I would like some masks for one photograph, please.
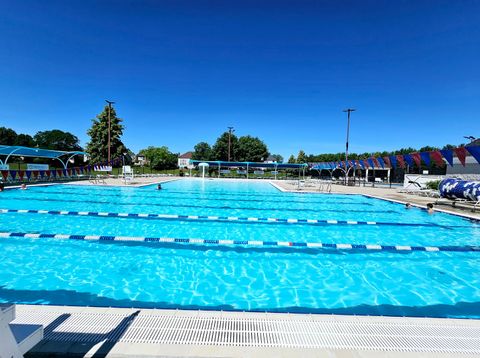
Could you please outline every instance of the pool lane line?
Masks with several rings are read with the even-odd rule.
[[[271,197],[276,198],[288,196],[291,197],[298,197],[298,195],[317,195],[319,192],[297,192],[275,193],[278,191],[268,194],[269,193],[237,192],[231,193],[225,192],[221,192],[211,191],[205,192],[193,190],[186,190],[170,189],[166,187],[162,189],[162,193],[188,194],[197,195],[205,195],[224,196],[247,197],[251,196],[256,197]],[[341,200],[350,201],[355,199],[346,195],[338,194],[334,194],[326,193],[332,195],[336,195],[342,197]],[[75,192],[75,189],[68,185],[64,185],[64,191]],[[115,192],[117,188],[113,187],[110,187],[112,192]],[[155,188],[156,192],[156,184],[148,184]],[[143,189],[143,193],[147,192],[147,189]],[[314,198],[313,196],[310,198],[317,200],[318,197]]]
[[[146,206],[169,207],[188,208],[214,209],[227,210],[238,210],[271,211],[285,211],[308,212],[345,212],[368,213],[382,213],[397,214],[400,212],[393,210],[355,210],[333,209],[294,209],[283,207],[267,208],[247,207],[218,206],[183,204],[166,204],[162,203],[134,202],[124,203],[116,202],[115,206],[133,206],[137,205]],[[9,201],[31,201],[73,203],[105,204],[111,204],[111,202],[90,200],[72,200],[68,198],[63,199],[43,198],[38,198],[30,197],[26,198],[20,197],[15,197],[13,198],[8,198]]]
[[[134,218],[172,220],[195,221],[210,221],[252,223],[266,223],[270,224],[277,223],[296,225],[296,224],[305,225],[342,225],[353,226],[357,225],[380,226],[403,226],[426,227],[449,228],[449,227],[431,223],[398,223],[370,221],[336,220],[308,219],[284,218],[269,218],[247,217],[225,216],[186,215],[168,214],[136,213],[123,213],[103,212],[81,211],[36,210],[24,209],[0,209],[0,213],[43,214],[73,216],[106,217]]]
[[[133,195],[131,196],[125,195],[124,198],[133,197],[142,199],[145,198],[166,199],[206,201],[227,201],[229,200],[237,202],[260,202],[277,203],[280,201],[278,200],[250,199],[234,198],[229,199],[223,198],[188,196],[165,196],[163,190],[157,191],[158,195]],[[299,200],[280,200],[285,203],[308,204],[333,204],[337,205],[366,206],[373,206],[373,203],[361,202],[354,202],[344,201],[346,202],[328,200],[330,201],[309,200],[305,201]],[[117,198],[121,195],[119,193],[115,194],[97,193],[85,192],[87,193],[76,193],[73,195],[86,196],[92,196],[113,197]],[[61,195],[65,195],[70,193],[47,191],[32,191],[32,193],[39,193]],[[281,197],[278,199],[286,199]]]
[[[322,249],[368,251],[377,252],[381,251],[398,252],[418,251],[433,252],[480,252],[480,246],[422,246],[400,245],[357,244],[332,243],[293,242],[287,241],[268,241],[246,240],[226,240],[204,239],[175,238],[157,237],[139,237],[119,236],[97,235],[77,235],[61,234],[39,233],[5,232],[0,232],[0,238],[20,238],[20,237],[33,239],[44,238],[65,239],[74,240],[120,242],[135,242],[203,245],[249,246],[255,246],[302,247],[318,249]]]

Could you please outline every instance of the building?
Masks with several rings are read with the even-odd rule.
[[[480,164],[476,161],[474,157],[470,155],[467,155],[465,159],[465,167],[461,164],[459,159],[456,157],[453,158],[453,166],[447,165],[447,175],[458,174],[480,174]]]
[[[480,165],[473,156],[471,156],[467,151],[467,155],[465,159],[465,167],[461,164],[459,159],[456,157],[453,158],[453,166],[447,165],[447,170],[446,174],[449,175],[456,174],[460,175],[465,174],[473,174],[477,175],[480,174]],[[467,145],[473,145],[477,146],[480,145],[480,139],[476,139]]]
[[[267,159],[263,162],[266,163],[277,163],[277,161],[276,157],[275,157],[271,155],[269,155]]]
[[[137,155],[135,158],[134,165],[140,166],[144,167],[142,166],[148,165],[148,161],[145,156],[141,155]]]
[[[190,169],[194,167],[191,165],[190,164],[190,159],[192,159],[193,154],[194,153],[190,151],[183,154],[178,157],[178,167],[181,168],[185,168]]]

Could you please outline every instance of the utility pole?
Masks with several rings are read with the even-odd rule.
[[[230,161],[231,157],[231,136],[234,131],[233,127],[229,126],[231,127],[227,127],[229,131],[228,149],[228,161]]]
[[[111,112],[112,104],[116,103],[115,102],[107,100],[105,100],[108,104],[108,161],[110,166],[111,156]]]
[[[345,185],[347,185],[347,177],[348,169],[347,171],[348,165],[348,158],[349,142],[349,138],[350,118],[350,114],[356,110],[352,108],[348,108],[348,109],[343,110],[343,112],[347,112],[347,130],[346,143],[345,162]]]

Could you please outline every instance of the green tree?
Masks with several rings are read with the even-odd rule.
[[[426,152],[439,150],[439,148],[437,147],[429,146],[425,146],[423,147],[422,147],[417,151],[422,152]]]
[[[416,152],[416,149],[411,147],[406,147],[408,148],[402,148],[398,150],[395,151],[394,154],[408,154],[414,152]]]
[[[82,149],[79,143],[79,138],[72,134],[73,133],[65,132],[57,129],[55,130],[41,131],[37,132],[33,138],[36,144],[40,148],[67,151],[81,151]]]
[[[212,159],[212,149],[210,145],[205,142],[201,142],[194,146],[194,151],[192,155],[192,159],[196,160],[200,160],[207,161]]]
[[[228,131],[222,134],[217,140],[212,149],[212,159],[215,160],[227,161],[228,159],[229,133]],[[231,142],[230,146],[231,150],[230,160],[232,161],[237,159],[236,153],[237,151],[238,138],[233,134],[231,134]]]
[[[35,140],[30,135],[26,134],[18,134],[17,139],[16,137],[15,145],[29,147],[34,147],[36,144]]]
[[[296,163],[306,163],[306,155],[304,151],[302,150],[300,150],[297,156]]]
[[[445,150],[450,150],[456,147],[456,146],[451,144],[448,144],[444,145],[442,149]]]
[[[268,149],[264,142],[257,137],[248,136],[243,136],[238,139],[235,158],[239,161],[260,162],[266,160],[269,154]]]
[[[294,164],[296,161],[294,156],[293,154],[291,155],[290,156],[288,160],[289,165],[290,164]]]
[[[0,127],[0,144],[3,145],[15,145],[16,143],[17,138],[17,134],[13,129],[4,127]]]
[[[108,159],[108,116],[109,106],[105,106],[103,111],[92,120],[92,126],[87,133],[90,137],[90,141],[87,145],[86,151],[89,153],[91,162],[102,162]],[[123,120],[117,117],[114,107],[111,107],[110,118],[111,123],[110,127],[111,139],[111,159],[121,157],[124,152],[127,152],[127,149],[121,140],[123,133],[124,127],[122,123]]]
[[[283,159],[285,158],[279,154],[273,154],[270,156],[275,162],[279,163],[283,163]]]
[[[177,166],[177,162],[178,154],[175,154],[169,151],[168,147],[165,146],[159,147],[148,146],[150,147],[140,150],[139,155],[144,155],[149,163],[150,167],[157,170],[162,170],[175,169]]]

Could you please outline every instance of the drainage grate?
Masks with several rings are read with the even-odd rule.
[[[145,310],[58,307],[46,306],[17,306],[17,318],[14,323],[31,323],[44,325],[45,329],[44,342],[87,342],[92,343],[109,341],[129,343],[215,345],[220,346],[314,348],[394,351],[408,351],[451,353],[480,353],[480,321],[464,320],[342,316],[269,314],[191,311]]]

